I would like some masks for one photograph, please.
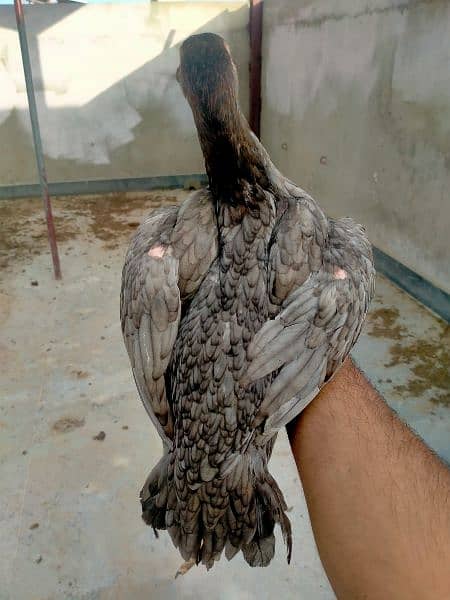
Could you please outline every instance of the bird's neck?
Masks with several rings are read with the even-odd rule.
[[[272,165],[266,152],[257,138],[251,131],[247,122],[240,110],[237,101],[232,97],[225,98],[223,102],[215,108],[209,105],[207,110],[194,110],[194,117],[205,162],[206,169],[212,194],[219,200],[240,204],[245,201],[244,197],[249,194],[254,194],[254,187],[270,188],[270,179],[269,172]]]

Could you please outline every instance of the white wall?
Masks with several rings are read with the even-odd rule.
[[[190,110],[175,79],[179,58],[178,48],[183,39],[196,32],[213,31],[221,34],[229,41],[240,71],[242,106],[248,109],[248,7],[246,2],[196,3],[165,2],[133,5],[58,5],[25,7],[25,13],[45,157],[50,181],[120,178],[197,173],[205,171]],[[0,11],[0,158],[0,185],[32,183],[37,181],[24,79],[13,6],[1,6]]]

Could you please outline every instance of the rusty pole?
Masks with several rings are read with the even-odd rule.
[[[28,100],[29,110],[33,136],[35,153],[47,225],[49,243],[52,255],[54,274],[56,279],[61,279],[61,272],[52,211],[44,160],[34,89],[30,59],[24,17],[23,8],[21,0],[14,0],[16,18],[21,50],[22,59]]]
[[[261,104],[261,77],[262,55],[263,8],[263,0],[250,0],[249,28],[250,40],[250,126],[257,137],[260,138]]]

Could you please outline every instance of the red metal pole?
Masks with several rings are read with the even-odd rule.
[[[49,243],[51,251],[55,278],[61,280],[61,272],[54,225],[43,153],[34,89],[31,66],[24,17],[23,8],[21,0],[14,0],[16,18],[19,36],[26,86],[36,159],[47,226]]]
[[[250,38],[250,116],[249,123],[256,136],[260,139],[261,103],[261,77],[262,55],[263,8],[263,0],[250,0],[249,30]]]

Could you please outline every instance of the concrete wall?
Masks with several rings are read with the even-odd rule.
[[[170,3],[166,2],[131,5],[58,5],[25,7],[25,12],[45,156],[50,181],[121,178],[198,173],[205,171],[190,110],[175,79],[179,58],[178,48],[181,41],[192,33],[210,30],[222,34],[230,44],[240,71],[242,106],[248,108],[248,68],[249,54],[247,2],[197,3]],[[32,183],[37,181],[24,79],[13,6],[0,6],[0,185]]]
[[[280,169],[314,195],[332,216],[350,215],[365,224],[374,244],[444,290],[450,292],[450,5],[449,0],[363,0],[266,0],[264,11],[262,139]]]

